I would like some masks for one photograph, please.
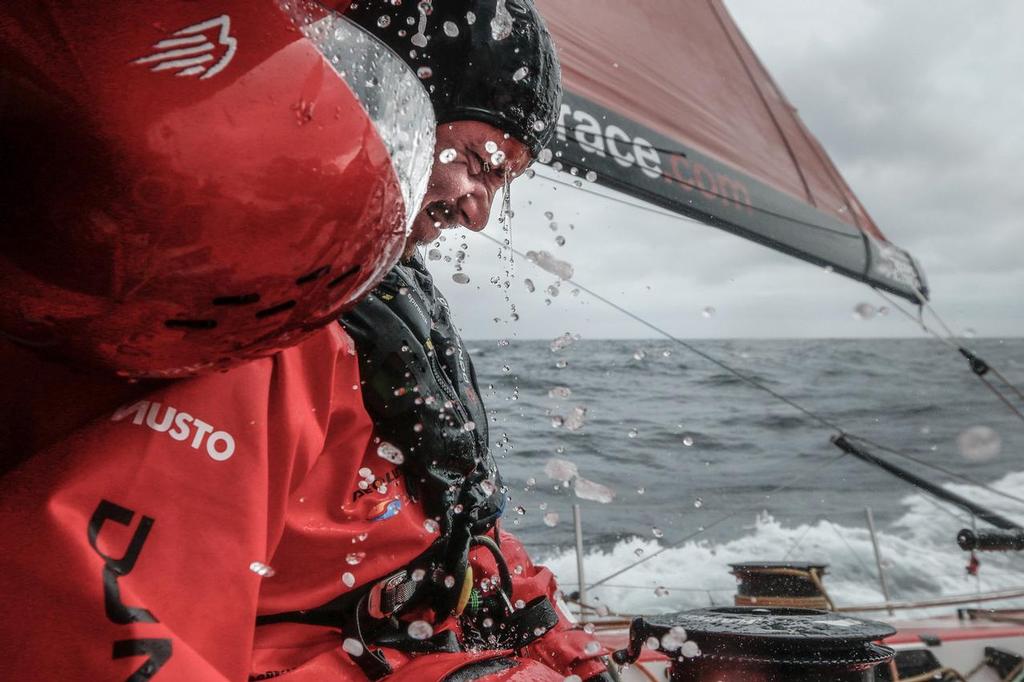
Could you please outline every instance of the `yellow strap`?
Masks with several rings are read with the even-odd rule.
[[[455,613],[457,616],[461,616],[470,599],[473,586],[473,570],[471,565],[467,565],[463,583],[461,589],[460,595],[456,606]]]

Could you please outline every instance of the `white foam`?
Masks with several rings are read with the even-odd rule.
[[[711,605],[732,604],[736,581],[729,573],[728,563],[782,560],[788,551],[789,559],[829,564],[825,582],[831,596],[839,606],[882,602],[883,598],[877,576],[869,532],[864,526],[847,527],[823,519],[813,524],[786,525],[766,513],[758,514],[748,535],[717,544],[698,539],[670,549],[588,593],[588,600],[598,602],[619,613],[660,613]],[[940,510],[920,493],[913,493],[901,500],[907,510],[895,523],[877,533],[893,600],[900,601],[927,599],[1024,586],[1024,556],[1020,553],[981,553],[980,579],[966,575],[967,554],[956,547],[955,534],[970,521],[964,512],[945,506],[963,520],[958,520]],[[585,556],[585,578],[589,584],[636,561],[638,549],[646,556],[663,547],[657,540],[633,538],[605,551],[595,550]],[[947,488],[1024,524],[1024,505],[976,487],[956,484]],[[558,575],[565,593],[577,589],[575,553],[567,550],[542,561]],[[1007,474],[992,487],[1011,494],[1024,490],[1024,472]],[[900,613],[911,616],[951,612],[951,607]],[[1012,604],[1024,606],[1024,599]],[[1011,605],[1001,601],[994,606]]]

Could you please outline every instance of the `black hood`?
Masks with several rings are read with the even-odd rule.
[[[491,124],[525,143],[535,157],[552,136],[561,100],[561,72],[555,48],[546,26],[530,0],[441,0],[425,1],[405,0],[397,7],[388,0],[359,0],[345,15],[381,39],[420,75],[430,94],[439,124],[461,120],[477,120]]]

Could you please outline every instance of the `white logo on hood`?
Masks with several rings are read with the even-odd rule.
[[[173,37],[159,41],[153,47],[155,52],[147,56],[134,60],[134,64],[152,64],[150,70],[154,72],[176,70],[176,77],[197,76],[201,79],[207,79],[217,74],[229,64],[236,52],[237,40],[230,35],[230,18],[227,14],[183,28],[172,34]],[[217,55],[223,47],[223,51],[218,60]]]

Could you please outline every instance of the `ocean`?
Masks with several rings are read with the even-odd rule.
[[[840,606],[882,601],[864,509],[871,507],[893,600],[908,600],[1024,586],[1024,558],[1019,554],[982,554],[979,577],[966,575],[968,556],[955,545],[956,531],[972,523],[968,514],[931,498],[891,475],[841,452],[829,442],[833,431],[672,342],[563,338],[559,340],[467,342],[490,414],[491,442],[511,498],[504,523],[529,546],[533,555],[555,571],[567,593],[577,588],[572,505],[581,504],[587,584],[667,547],[660,555],[608,581],[589,596],[619,613],[653,613],[731,602],[735,587],[729,562],[791,559],[828,563],[827,588]],[[983,386],[960,355],[937,340],[703,340],[692,344],[851,432],[1014,495],[1024,496],[1024,423]],[[880,454],[1024,524],[1024,505],[893,455]],[[971,347],[1018,386],[1024,386],[1024,339],[971,339]],[[562,480],[576,473],[576,485]]]

